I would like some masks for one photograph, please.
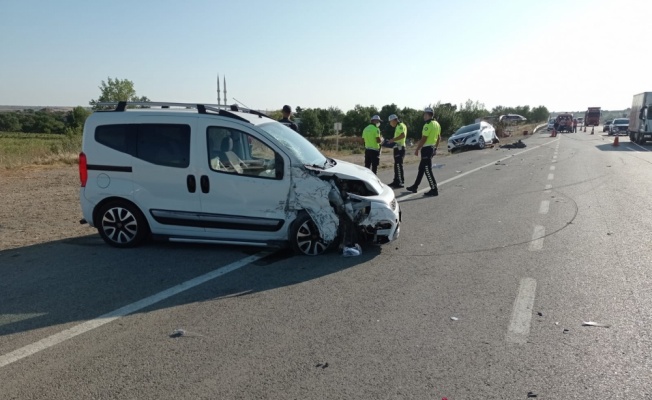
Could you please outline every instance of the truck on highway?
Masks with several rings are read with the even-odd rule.
[[[628,132],[631,141],[643,145],[648,139],[652,139],[652,92],[644,92],[639,94],[634,95],[629,120]]]
[[[600,125],[601,111],[601,107],[588,107],[588,110],[585,112],[583,124],[584,127],[595,127]]]

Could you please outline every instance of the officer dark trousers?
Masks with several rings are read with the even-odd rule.
[[[370,168],[374,174],[376,174],[379,163],[379,158],[380,152],[376,150],[372,149],[365,149],[365,166],[366,168]]]
[[[423,177],[425,173],[427,179],[430,186],[431,190],[438,191],[437,185],[436,181],[432,172],[432,159],[434,155],[434,147],[423,147],[421,150],[421,160],[418,169],[418,173],[415,182],[414,186],[416,187],[420,184]]]
[[[394,178],[393,182],[404,186],[404,174],[403,163],[406,152],[404,145],[400,150],[398,145],[393,149],[394,163]]]

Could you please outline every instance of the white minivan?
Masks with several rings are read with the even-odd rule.
[[[288,244],[299,254],[320,255],[336,242],[345,244],[368,240],[381,245],[394,240],[399,236],[400,212],[393,190],[379,180],[369,169],[325,156],[306,139],[291,129],[256,111],[196,104],[172,103],[119,103],[109,104],[113,109],[91,113],[84,126],[82,152],[79,157],[80,199],[84,222],[97,229],[103,240],[114,247],[134,247],[149,237],[173,241],[279,247]]]

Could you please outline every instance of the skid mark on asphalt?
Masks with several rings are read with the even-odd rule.
[[[4,355],[0,355],[0,368],[47,349],[74,337],[92,330],[152,305],[202,284],[255,262],[271,254],[270,252],[261,252],[237,261],[207,273],[135,302],[83,323],[74,326],[70,328],[23,347]]]

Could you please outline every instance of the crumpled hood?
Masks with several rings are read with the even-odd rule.
[[[331,176],[335,175],[341,179],[358,180],[364,181],[366,183],[378,194],[383,193],[383,184],[371,170],[367,168],[341,160],[335,160],[337,164],[334,166],[323,170],[319,169],[312,169],[326,176]]]

